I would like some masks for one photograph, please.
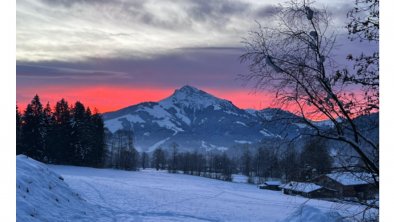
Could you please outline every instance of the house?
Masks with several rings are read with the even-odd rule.
[[[313,183],[305,182],[295,182],[293,181],[288,183],[281,186],[279,187],[282,188],[284,194],[293,195],[300,195],[309,198],[325,198],[335,196],[336,192],[335,190],[324,187]]]
[[[283,184],[279,181],[267,181],[262,184],[258,185],[259,189],[265,189],[278,191],[282,189],[279,187]]]
[[[378,187],[376,187],[374,178],[373,178],[372,174],[365,173],[359,172],[336,172],[334,173],[322,175],[315,178],[311,181],[319,185],[330,189],[337,190],[337,197],[339,198],[356,197],[360,199],[369,199],[375,196],[378,192]]]

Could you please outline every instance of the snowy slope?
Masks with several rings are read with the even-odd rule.
[[[200,109],[204,109],[210,106],[213,106],[214,110],[219,110],[224,108],[233,106],[231,102],[223,99],[220,99],[194,87],[187,85],[179,89],[176,89],[173,95],[159,102],[163,107],[168,108],[172,108],[174,105],[180,108],[187,108],[196,110]]]
[[[99,208],[88,203],[75,192],[67,185],[62,177],[52,171],[44,164],[22,155],[16,156],[16,191],[17,221],[23,222],[30,221],[46,221],[50,222],[57,221],[95,221],[97,217],[100,219],[96,221],[106,221],[105,218],[109,219],[109,215]]]
[[[332,211],[327,211],[325,212],[314,207],[308,206],[301,206],[286,218],[280,221],[283,222],[303,222],[307,221],[326,222],[341,222],[348,221],[350,222],[351,220],[344,219],[338,212]]]
[[[281,130],[284,122],[263,124],[262,121],[272,120],[278,113],[288,121],[295,117],[293,114],[283,111],[279,113],[277,109],[270,109],[259,111],[243,110],[233,105],[230,101],[218,98],[194,87],[190,86],[185,86],[174,91],[172,95],[158,102],[148,102],[142,103],[113,112],[104,114],[105,124],[109,131],[113,133],[120,129],[129,128],[134,130],[136,147],[141,151],[152,151],[160,145],[165,148],[175,142],[180,145],[180,149],[211,151],[209,150],[227,150],[234,146],[239,146],[243,144],[259,144],[262,140],[266,143],[281,138],[298,134],[299,128],[296,124],[286,131]],[[261,116],[268,117],[263,120]]]
[[[327,221],[338,221],[338,215],[347,216],[361,210],[356,206],[317,200],[309,200],[305,198],[285,195],[277,191],[261,190],[253,185],[227,182],[195,176],[175,174],[171,174],[161,171],[147,170],[132,172],[108,169],[100,169],[66,166],[49,166],[52,170],[63,176],[71,188],[83,194],[87,201],[111,212],[114,221],[244,221],[274,221],[290,221],[317,222],[316,218],[323,218]],[[301,217],[302,220],[291,220],[301,209],[307,209]]]

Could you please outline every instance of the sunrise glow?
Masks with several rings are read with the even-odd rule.
[[[49,102],[52,106],[63,97],[72,104],[76,101],[80,101],[92,108],[97,108],[99,112],[105,112],[114,111],[128,106],[150,101],[155,102],[159,101],[169,96],[174,92],[175,88],[162,88],[136,87],[130,88],[118,86],[102,86],[86,87],[64,86],[50,86],[40,89],[27,88],[18,91],[19,99],[17,102],[20,107],[24,109],[35,94],[39,95],[43,103]],[[201,88],[205,91],[212,94],[217,97],[231,101],[235,105],[240,108],[247,109],[247,108],[260,109],[272,106],[272,94],[268,93],[253,93],[249,90],[223,90],[207,89]]]

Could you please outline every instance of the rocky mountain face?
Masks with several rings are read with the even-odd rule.
[[[207,93],[191,86],[185,86],[177,90],[170,96],[158,102],[146,102],[131,106],[117,111],[104,114],[105,125],[112,134],[121,129],[131,129],[134,133],[136,149],[149,152],[160,146],[168,147],[175,142],[178,144],[180,149],[189,150],[203,150],[205,151],[216,150],[222,151],[245,144],[258,144],[262,142],[268,143],[282,139],[293,137],[306,127],[299,118],[293,114],[279,109],[249,110],[244,110],[237,107],[227,100],[221,99]]]
[[[302,138],[301,133],[306,133],[312,130],[301,118],[289,112],[279,109],[268,108],[261,110],[246,110],[238,108],[230,101],[218,98],[192,86],[185,86],[177,90],[170,96],[158,102],[146,102],[124,108],[117,111],[104,114],[105,125],[112,134],[119,130],[125,129],[134,133],[134,139],[136,150],[150,152],[159,147],[168,148],[174,143],[178,144],[180,150],[189,151],[226,151],[247,145],[251,147],[264,146],[276,146],[280,143],[297,138],[298,145],[302,145]],[[328,121],[314,122],[322,128],[332,127]],[[375,114],[370,117],[360,117],[361,123],[366,123],[365,119],[378,119]],[[375,128],[376,133],[378,136],[378,132]]]

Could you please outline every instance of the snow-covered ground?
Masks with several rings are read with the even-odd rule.
[[[46,212],[57,215],[57,219],[68,216],[69,220],[65,218],[59,221],[72,221],[95,219],[92,221],[251,221],[338,221],[339,214],[345,216],[358,211],[357,207],[324,201],[310,200],[304,198],[285,195],[280,192],[258,189],[255,185],[227,182],[195,176],[176,174],[170,174],[164,171],[144,170],[137,172],[130,172],[118,170],[67,166],[60,166],[50,165],[47,171],[45,165],[39,164],[39,168],[35,167],[35,162],[27,164],[17,160],[17,185],[23,185],[17,193],[17,212],[19,221],[30,221],[25,218],[30,218],[28,212],[35,208],[36,218],[44,218]],[[61,195],[72,202],[61,200],[59,204],[55,199],[55,195]],[[55,188],[49,189],[47,185],[56,181]],[[30,194],[26,195],[25,186],[31,186]],[[40,221],[58,221],[49,217]],[[34,197],[25,199],[21,196],[33,195]],[[65,181],[59,180],[57,173],[63,177]],[[73,192],[79,193],[80,197]]]
[[[46,221],[50,222],[55,221],[94,221],[98,218],[108,218],[110,214],[85,200],[77,193],[72,190],[64,181],[64,178],[48,169],[47,165],[41,163],[25,156],[19,155],[16,159],[16,191],[17,221],[23,222],[36,221]]]

